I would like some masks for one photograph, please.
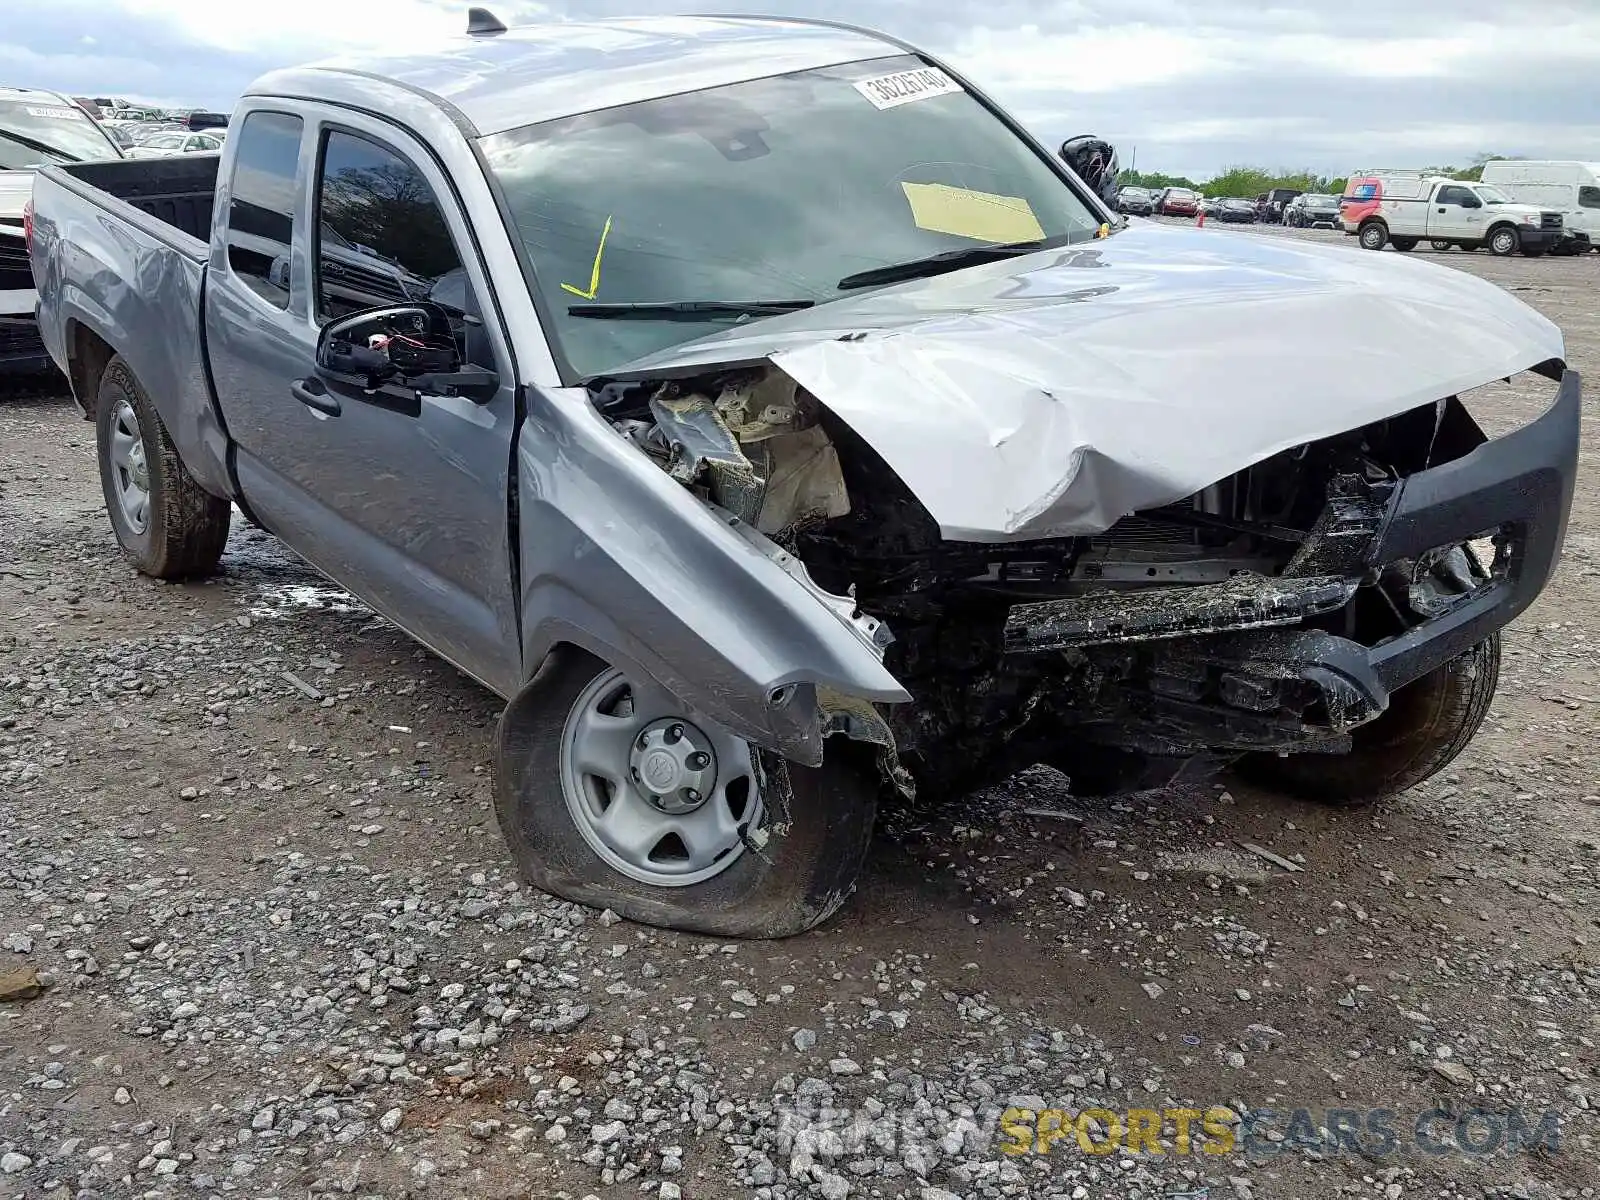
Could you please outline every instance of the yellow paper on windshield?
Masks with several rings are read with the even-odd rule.
[[[986,242],[1005,243],[1043,239],[1044,232],[1027,199],[938,184],[902,182],[901,186],[911,207],[915,225],[923,229]]]

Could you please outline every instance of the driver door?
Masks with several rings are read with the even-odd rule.
[[[307,106],[292,254],[281,257],[290,311],[270,314],[272,337],[255,327],[256,296],[225,273],[216,282],[211,326],[219,392],[227,391],[229,428],[238,443],[237,469],[244,495],[263,523],[311,563],[450,661],[503,695],[514,691],[520,676],[520,647],[508,533],[508,478],[515,410],[514,378],[503,332],[481,312],[475,297],[488,295],[487,281],[450,182],[427,153],[402,131],[379,120]],[[371,389],[319,375],[314,359],[321,330],[328,322],[369,309],[402,305],[425,300],[445,307],[464,361],[498,373],[498,388],[480,400],[393,385]]]
[[[1459,186],[1445,185],[1439,188],[1430,206],[1427,230],[1428,236],[1464,240],[1481,238],[1484,224],[1481,203],[1471,189]]]

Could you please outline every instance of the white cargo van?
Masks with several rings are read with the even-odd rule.
[[[1494,186],[1412,171],[1366,171],[1351,175],[1340,204],[1340,220],[1345,232],[1358,235],[1363,248],[1380,251],[1387,243],[1402,251],[1409,251],[1426,238],[1437,250],[1456,245],[1469,250],[1487,246],[1496,256],[1520,252],[1529,257],[1539,256],[1563,242],[1563,219],[1560,211],[1516,202]]]
[[[1497,160],[1484,164],[1482,180],[1497,187],[1516,202],[1562,211],[1566,229],[1587,234],[1594,248],[1600,248],[1600,162]]]

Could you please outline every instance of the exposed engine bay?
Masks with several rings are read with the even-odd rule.
[[[1504,568],[1509,544],[1488,527],[1484,547],[1455,542],[1387,563],[1373,560],[1393,497],[1406,476],[1461,458],[1486,440],[1459,400],[1451,398],[1274,455],[1174,504],[1128,515],[1096,535],[994,543],[946,540],[925,508],[871,446],[778,367],[767,365],[664,382],[608,383],[594,391],[595,404],[617,431],[679,482],[765,539],[799,578],[872,644],[915,702],[883,709],[895,775],[950,791],[982,786],[1038,761],[1062,769],[1082,795],[1166,784],[1188,764],[1216,765],[1249,753],[1338,753],[1348,748],[1351,731],[1384,711],[1389,692],[1362,652],[1477,594]]]

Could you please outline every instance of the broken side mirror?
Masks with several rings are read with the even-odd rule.
[[[356,383],[369,391],[397,385],[423,393],[463,396],[484,403],[498,393],[499,379],[497,372],[462,362],[453,329],[445,309],[435,304],[424,303],[365,310],[331,321],[321,330],[315,355],[319,373],[344,383]]]

